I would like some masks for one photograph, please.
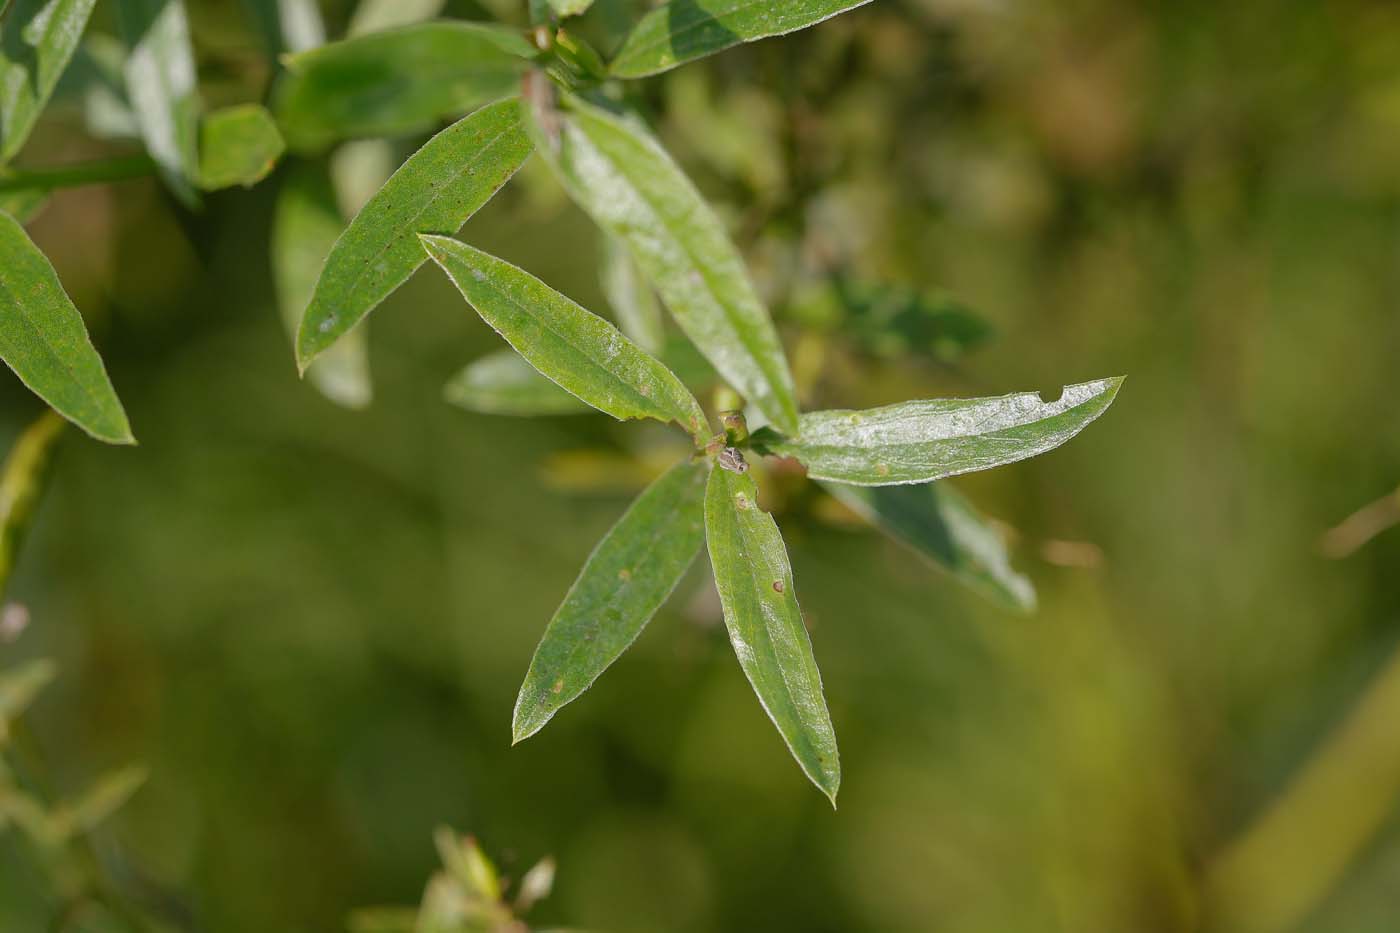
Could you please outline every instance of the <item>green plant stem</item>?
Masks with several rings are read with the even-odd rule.
[[[1400,798],[1400,735],[1394,727],[1400,711],[1400,649],[1396,650],[1351,710],[1280,796],[1215,861],[1208,873],[1209,912],[1207,929],[1238,933],[1279,933],[1292,928],[1323,900],[1356,855],[1379,830]]]
[[[157,171],[154,163],[147,155],[134,155],[76,163],[58,167],[11,172],[0,176],[0,193],[34,189],[46,191],[121,181],[151,176]]]

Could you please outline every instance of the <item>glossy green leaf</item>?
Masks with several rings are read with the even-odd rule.
[[[364,35],[430,20],[440,14],[445,4],[445,0],[359,0],[347,29],[347,35],[352,36]]]
[[[88,336],[82,317],[64,291],[51,264],[12,216],[0,214],[0,303],[0,357],[28,387],[59,412],[95,438],[112,443],[134,443],[126,417],[101,361]]]
[[[298,362],[302,368],[354,326],[413,274],[426,259],[415,233],[453,234],[513,176],[532,151],[532,144],[523,127],[520,102],[509,99],[483,108],[436,135],[400,167],[350,224],[329,254],[300,327],[297,343]]]
[[[524,417],[588,413],[594,410],[542,375],[513,349],[505,349],[487,355],[467,365],[448,382],[444,389],[444,400],[461,408],[478,413]]]
[[[1031,582],[1012,567],[1003,534],[962,495],[946,483],[886,486],[857,486],[835,483],[822,483],[826,491],[894,539],[900,541],[967,586],[1008,608],[1031,612],[1037,602]]]
[[[797,601],[787,552],[775,521],[759,507],[756,486],[750,473],[738,473],[716,466],[709,477],[705,506],[707,542],[726,625],[739,662],[763,706],[806,775],[834,802],[840,782],[840,766],[834,731],[822,691],[821,679]]]
[[[505,349],[487,355],[469,364],[456,374],[444,387],[444,397],[450,404],[476,413],[522,417],[585,414],[594,410],[541,374],[512,349]],[[699,385],[714,379],[715,375],[709,365],[682,336],[668,339],[658,359],[686,385]]]
[[[445,236],[423,235],[423,246],[487,323],[500,333],[532,366],[582,401],[619,419],[646,418],[677,422],[699,441],[706,429],[705,416],[697,401],[676,376],[660,362],[628,340],[612,324],[585,309],[517,267]]]
[[[683,63],[724,50],[737,44],[788,33],[814,25],[843,12],[861,6],[871,0],[670,0],[645,14],[626,39],[610,66],[617,77],[634,78],[660,73]]]
[[[517,31],[498,26],[460,22],[438,21],[355,37],[287,57],[287,71],[276,88],[274,111],[292,149],[317,150],[344,138],[405,135],[514,92],[536,49]]]
[[[20,150],[77,48],[96,0],[17,0],[0,27],[0,163],[7,161]]]
[[[23,431],[15,441],[0,471],[0,598],[4,595],[20,549],[30,527],[35,510],[46,484],[49,466],[58,439],[62,434],[65,423],[55,412],[47,410]]]
[[[202,107],[197,86],[196,71],[185,8],[181,0],[119,0],[118,5],[123,35],[130,49],[125,68],[127,94],[147,149],[160,168],[163,179],[180,200],[192,207],[200,202],[194,187],[199,177],[199,118]]]
[[[826,411],[803,414],[799,436],[790,439],[767,429],[755,433],[754,444],[766,453],[795,458],[804,464],[813,479],[872,486],[928,482],[954,475],[983,470],[1036,456],[1067,442],[1110,406],[1123,380],[1119,377],[1065,387],[1059,400],[1046,403],[1035,393],[1023,393],[994,398],[912,401],[864,411]]]
[[[221,109],[208,114],[201,123],[199,183],[204,190],[216,190],[237,185],[248,187],[267,177],[286,148],[280,133],[269,112],[258,104],[244,104]]]
[[[650,285],[637,268],[625,243],[609,233],[602,237],[603,251],[600,274],[602,288],[622,332],[648,352],[658,353],[665,341],[664,323],[660,305]]]
[[[797,426],[797,406],[792,377],[775,328],[750,281],[743,262],[714,213],[659,143],[638,124],[573,98],[568,113],[536,112],[532,121],[537,143],[573,198],[605,229],[626,241],[637,264],[659,293],[683,330],[722,376],[781,429],[793,434]]]
[[[560,708],[577,698],[630,646],[677,585],[704,542],[704,506],[707,470],[705,461],[687,461],[677,465],[648,487],[599,543],[548,626],[534,656],[516,702],[513,725],[514,741],[518,742],[538,732]]]
[[[304,310],[310,301],[325,260],[345,228],[325,165],[317,163],[295,164],[279,190],[272,226],[272,268],[280,315],[294,343]],[[372,399],[365,326],[350,332],[311,363],[305,373],[317,390],[334,402],[352,409],[367,407]]]

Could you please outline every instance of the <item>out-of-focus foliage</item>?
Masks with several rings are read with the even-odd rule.
[[[1247,843],[1260,818],[1319,797],[1291,792],[1354,706],[1384,669],[1397,641],[1399,538],[1384,529],[1339,561],[1316,554],[1317,537],[1400,482],[1396,300],[1400,19],[1390,3],[986,3],[975,0],[880,0],[814,29],[689,63],[634,91],[660,136],[724,218],[788,342],[804,408],[871,408],[912,397],[979,396],[1127,371],[1133,380],[1089,445],[957,484],[1010,529],[1012,555],[1038,589],[1040,611],[1023,619],[972,598],[775,466],[764,484],[782,522],[843,749],[863,762],[846,775],[838,814],[808,792],[734,665],[714,596],[692,579],[591,693],[539,736],[511,751],[505,722],[539,631],[592,545],[671,451],[657,434],[593,417],[502,422],[441,405],[441,385],[466,362],[500,346],[440,276],[418,275],[375,313],[376,402],[362,415],[337,410],[295,379],[267,277],[265,235],[276,186],[207,195],[205,215],[180,214],[151,181],[55,193],[29,230],[85,313],[144,443],[131,451],[68,443],[10,587],[33,619],[23,643],[0,645],[0,664],[51,655],[65,672],[32,712],[63,792],[134,758],[149,763],[150,784],[99,829],[205,930],[336,929],[351,907],[415,901],[434,866],[431,827],[447,821],[516,847],[501,871],[518,877],[540,852],[559,854],[561,873],[539,919],[612,930],[1195,930],[1215,889],[1274,925],[1319,933],[1390,930],[1400,835],[1385,767],[1322,797],[1322,817],[1286,848]],[[845,279],[950,296],[985,321],[997,337],[955,357],[882,359],[844,320],[819,330],[800,323],[803,299]],[[467,226],[473,243],[535,272],[584,305],[601,309],[595,235],[535,164]],[[263,41],[237,4],[190,4],[201,91],[212,107],[258,99],[271,74]],[[93,141],[61,91],[16,160],[18,170],[131,150]],[[12,832],[0,844],[0,927],[42,928],[53,906]],[[605,53],[617,49],[644,4],[602,0],[569,27]],[[1249,885],[1207,886],[1205,876],[1262,847],[1277,875]],[[0,408],[6,449],[39,405],[12,379]],[[524,18],[524,3],[452,3],[450,14]],[[329,33],[340,36],[352,10],[325,3]],[[1347,732],[1362,749],[1387,743],[1387,729]],[[680,100],[705,103],[725,121],[699,120]]]

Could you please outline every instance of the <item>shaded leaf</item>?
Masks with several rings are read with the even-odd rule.
[[[516,702],[513,724],[514,741],[518,742],[538,732],[558,710],[581,695],[631,645],[676,586],[700,550],[704,539],[704,503],[707,463],[688,460],[677,465],[648,487],[599,543],[548,626],[535,653]]]
[[[476,210],[486,203],[528,158],[533,146],[523,127],[520,102],[510,99],[481,109],[436,135],[400,167],[349,225],[328,256],[300,326],[296,355],[302,368],[353,327],[406,280],[427,258],[415,235],[419,233],[454,234]]]
[[[715,53],[737,44],[796,31],[862,5],[871,0],[670,0],[645,14],[626,39],[611,64],[611,72],[617,77],[634,78],[660,73],[688,61]]]
[[[201,106],[186,14],[182,0],[118,0],[118,8],[123,34],[130,51],[124,67],[128,97],[146,146],[170,189],[189,207],[200,203],[194,187],[200,172],[198,141]]]
[[[757,489],[750,473],[736,473],[718,466],[711,471],[705,501],[705,521],[709,553],[728,631],[739,662],[764,708],[808,777],[834,802],[840,784],[840,766],[834,731],[823,695],[820,675],[796,598],[788,556],[776,523],[758,504]]]
[[[24,713],[43,689],[54,680],[56,673],[55,665],[47,659],[35,659],[0,672],[0,741],[6,738],[8,724]]]
[[[656,140],[640,126],[572,97],[568,114],[537,111],[532,121],[537,143],[575,201],[604,228],[627,243],[637,264],[657,290],[680,326],[720,374],[782,430],[796,432],[797,406],[792,378],[776,330],[749,279],[742,260],[712,210]]]
[[[1122,382],[1121,377],[1068,386],[1058,400],[1046,404],[1037,393],[1023,393],[994,398],[911,401],[865,411],[826,411],[803,414],[799,436],[790,439],[766,428],[755,433],[754,444],[763,452],[797,459],[807,467],[810,478],[862,485],[924,483],[949,476],[987,469],[1036,456],[1068,441],[1110,406]]]
[[[274,57],[290,52],[297,52],[324,44],[326,36],[325,27],[316,0],[244,0],[245,5],[250,9],[265,39],[268,50]]]
[[[20,150],[77,48],[96,0],[16,0],[13,9],[9,10],[0,29],[0,163],[7,161]]]
[[[516,31],[494,25],[438,21],[350,38],[290,56],[285,61],[287,70],[276,87],[273,109],[292,149],[313,151],[345,138],[401,135],[425,129],[443,118],[456,116],[484,103],[513,93],[536,50]]]
[[[51,817],[51,830],[60,842],[89,832],[119,809],[137,792],[147,779],[147,771],[144,767],[133,766],[105,775],[79,798],[58,808]]]
[[[843,277],[836,282],[836,296],[845,315],[842,328],[864,351],[886,358],[896,358],[911,354],[919,354],[943,362],[954,362],[989,340],[994,333],[991,325],[964,305],[946,296],[926,294],[911,288],[849,280]]]
[[[581,15],[593,5],[594,0],[530,0],[530,8],[532,19],[537,22],[543,22],[547,20],[549,15],[559,18]]]
[[[923,556],[967,586],[1009,608],[1030,612],[1037,602],[1031,581],[1012,567],[1003,534],[961,494],[946,483],[868,487],[823,482],[825,490],[881,530]]]
[[[125,415],[100,358],[89,339],[82,317],[64,291],[51,264],[13,217],[0,213],[0,254],[6,258],[0,265],[0,356],[22,381],[53,408],[95,438],[112,443],[135,443]]]
[[[46,411],[19,435],[5,460],[0,477],[0,598],[4,594],[20,548],[31,524],[34,512],[45,486],[54,448],[65,423],[55,412]],[[0,718],[4,718],[3,704],[0,704]]]
[[[48,202],[49,192],[43,188],[36,187],[14,190],[0,190],[0,211],[9,215],[22,224],[27,224],[37,216]],[[5,179],[5,173],[0,169],[0,180]]]
[[[345,227],[325,164],[305,163],[294,165],[279,190],[272,223],[271,258],[278,305],[282,320],[293,343],[326,259]],[[305,371],[310,381],[327,399],[354,410],[368,406],[373,398],[368,359],[366,328],[360,326],[321,354]]]
[[[619,419],[646,418],[677,422],[699,441],[705,427],[705,416],[695,398],[667,367],[627,340],[612,324],[598,317],[519,268],[450,238],[423,234],[421,240],[429,255],[439,264],[478,313],[537,370],[586,403]]]
[[[362,0],[356,6],[347,29],[347,36],[358,36],[422,22],[440,14],[446,0]]]
[[[648,352],[656,353],[663,347],[665,339],[664,324],[659,303],[650,285],[642,276],[631,256],[626,245],[611,234],[604,234],[602,241],[603,254],[600,271],[602,289],[623,333]]]
[[[100,139],[135,139],[141,134],[127,96],[124,73],[127,50],[120,40],[108,35],[96,33],[88,36],[78,50],[55,91],[54,103],[72,101],[82,112],[84,126],[90,134]]]
[[[250,187],[268,175],[286,148],[280,133],[269,112],[260,105],[246,104],[221,109],[208,114],[201,123],[199,185],[207,191],[239,185]]]

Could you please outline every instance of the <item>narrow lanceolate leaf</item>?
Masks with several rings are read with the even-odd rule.
[[[0,597],[3,597],[20,549],[30,527],[35,510],[45,488],[53,451],[65,425],[64,421],[51,411],[46,411],[19,435],[0,469]]]
[[[251,186],[264,178],[276,164],[286,146],[269,112],[260,105],[246,104],[221,109],[206,115],[200,127],[199,186],[206,190],[216,190],[236,185]]]
[[[1047,404],[1034,392],[987,399],[913,401],[865,411],[826,411],[803,414],[799,434],[791,439],[766,429],[755,433],[754,444],[766,453],[795,458],[806,466],[810,478],[868,486],[923,483],[954,475],[983,470],[1036,456],[1067,442],[1110,406],[1122,382],[1121,376],[1066,387],[1058,400]]]
[[[90,341],[82,317],[64,291],[51,264],[13,217],[0,213],[0,309],[0,356],[24,383],[54,409],[94,437],[110,443],[134,443],[126,417],[101,360]]]
[[[516,703],[512,728],[516,743],[538,732],[560,708],[577,698],[630,646],[676,586],[701,548],[704,538],[704,507],[707,467],[703,461],[687,461],[676,466],[647,488],[597,546],[547,628],[533,658]]]
[[[825,490],[875,526],[907,546],[972,589],[1006,607],[1026,612],[1035,609],[1035,592],[1029,580],[1012,567],[1003,534],[963,496],[946,483],[869,487],[823,482]]]
[[[0,163],[7,161],[19,151],[77,48],[96,0],[17,0],[0,27]]]
[[[316,150],[344,138],[405,135],[514,92],[536,49],[518,32],[498,26],[460,22],[436,21],[350,38],[285,58],[286,72],[276,89],[274,110],[293,150]]]
[[[791,374],[773,323],[750,282],[744,264],[717,217],[659,143],[639,125],[574,98],[569,113],[535,112],[532,122],[536,140],[572,197],[606,230],[626,241],[638,266],[655,287],[681,327],[722,376],[784,432],[796,433],[797,407]]]
[[[444,387],[444,398],[451,404],[476,413],[526,417],[587,413],[593,409],[540,373],[515,351],[509,348],[492,353],[469,364],[454,376]]]
[[[772,517],[759,508],[756,486],[750,473],[736,473],[716,465],[709,478],[705,506],[705,517],[708,546],[726,625],[739,662],[764,707],[806,775],[834,802],[840,781],[840,767],[834,731],[822,691],[821,680],[795,594],[789,561],[781,535]]]
[[[506,339],[533,367],[582,401],[619,419],[647,418],[678,423],[699,442],[706,428],[705,416],[695,398],[668,368],[624,337],[610,322],[598,317],[519,268],[450,238],[427,235],[420,237],[427,252],[441,266],[481,317]]]
[[[309,303],[326,258],[345,226],[327,170],[323,163],[304,163],[294,166],[279,190],[272,226],[272,268],[279,310],[291,340],[295,342],[302,316]],[[368,360],[366,327],[360,327],[348,334],[321,355],[305,370],[308,378],[318,391],[335,403],[354,409],[366,407],[372,400],[372,392]]]
[[[302,368],[347,332],[404,282],[427,258],[417,239],[419,233],[453,234],[503,186],[528,157],[533,146],[523,126],[521,105],[514,99],[484,107],[436,135],[399,168],[349,225],[328,256],[303,320],[297,342],[297,358]]]
[[[631,256],[626,244],[610,233],[603,236],[603,252],[600,274],[602,288],[623,333],[648,352],[659,353],[665,342],[664,324],[659,303],[650,285],[642,276]]]
[[[125,69],[127,92],[144,142],[168,186],[187,206],[199,203],[194,187],[199,175],[198,131],[201,107],[196,80],[196,72],[186,13],[181,0],[120,0],[118,6],[123,34],[130,50]]]
[[[810,26],[866,3],[871,0],[671,0],[651,10],[637,23],[612,62],[611,71],[617,77],[636,78],[663,72],[683,63],[721,51],[737,44],[788,33]]]

